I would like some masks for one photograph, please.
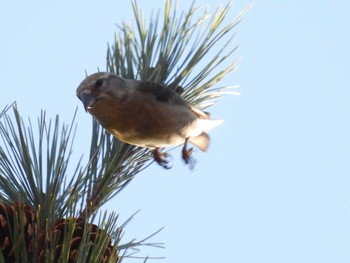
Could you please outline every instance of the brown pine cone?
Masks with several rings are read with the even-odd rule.
[[[40,235],[38,241],[38,262],[45,263],[48,255],[52,257],[53,262],[59,262],[61,255],[63,243],[69,238],[68,236],[69,226],[75,223],[74,229],[71,235],[68,259],[67,263],[76,263],[79,251],[79,247],[82,241],[91,245],[86,251],[87,255],[86,262],[95,262],[91,257],[91,251],[99,240],[99,238],[104,236],[106,234],[104,230],[100,229],[95,225],[90,223],[86,223],[81,219],[68,218],[70,219],[62,219],[57,222],[52,229],[52,233],[45,232]],[[113,262],[118,262],[117,252],[113,252],[113,248],[110,237],[108,236],[108,241],[101,260],[98,262],[103,263],[108,262],[111,257],[115,259]],[[90,234],[86,239],[84,236],[84,232],[86,231],[85,235]],[[48,251],[44,250],[48,247]]]
[[[23,245],[27,250],[27,255],[20,254],[19,256],[26,256],[30,258],[30,254],[28,248],[32,239],[36,226],[36,217],[30,206],[21,204],[16,202],[12,205],[8,205],[0,203],[0,247],[6,263],[12,263],[16,262],[15,257],[14,244],[20,249]]]

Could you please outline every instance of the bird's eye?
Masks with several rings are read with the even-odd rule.
[[[98,79],[97,81],[96,79],[95,88],[98,88],[102,86],[103,84],[103,79]]]

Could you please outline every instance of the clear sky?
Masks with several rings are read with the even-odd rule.
[[[126,230],[125,239],[145,237],[165,225],[165,230],[151,240],[165,243],[166,249],[145,250],[139,255],[164,256],[164,260],[150,260],[150,262],[184,262],[295,263],[350,262],[350,90],[349,71],[350,67],[349,0],[325,1],[257,1],[237,29],[236,43],[241,45],[235,56],[242,56],[238,70],[225,78],[219,86],[239,84],[241,95],[225,97],[220,104],[210,110],[213,117],[225,119],[225,123],[211,133],[212,141],[209,151],[203,154],[197,151],[195,156],[199,163],[194,174],[182,164],[178,152],[172,152],[176,164],[168,172],[155,164],[141,174],[113,201],[106,205],[105,209],[119,212],[124,220],[137,210],[142,209]],[[105,69],[105,55],[107,42],[112,43],[114,34],[118,29],[115,24],[132,20],[133,16],[130,1],[108,1],[6,1],[1,4],[0,29],[1,34],[0,53],[0,108],[16,100],[23,116],[35,120],[43,108],[51,117],[58,113],[64,122],[69,123],[78,105],[78,127],[74,152],[78,156],[89,152],[91,116],[86,114],[75,95],[76,88],[85,75],[85,70],[89,73]],[[163,1],[140,0],[139,4],[148,18],[152,8],[163,8]],[[252,1],[236,0],[230,13],[233,18]],[[222,1],[196,1],[197,5],[207,5],[212,13]],[[178,10],[187,9],[188,1],[178,0]]]

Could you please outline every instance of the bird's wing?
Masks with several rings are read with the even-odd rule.
[[[175,92],[169,88],[157,83],[146,81],[142,81],[137,87],[137,91],[148,93],[154,96],[157,101],[168,103],[171,103],[179,105],[187,105],[186,101],[179,95]]]
[[[207,112],[205,112],[195,107],[191,106],[190,108],[192,111],[197,117],[197,118],[202,119],[210,119],[210,114]]]
[[[210,114],[195,107],[188,105],[188,103],[178,94],[170,88],[169,88],[157,83],[147,81],[143,81],[137,86],[137,90],[146,93],[148,93],[154,96],[157,101],[179,105],[185,105],[195,114],[197,118],[202,119],[210,119]]]

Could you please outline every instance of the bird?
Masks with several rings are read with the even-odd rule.
[[[76,95],[81,101],[86,111],[90,113],[107,131],[121,141],[131,145],[147,148],[152,151],[154,160],[160,165],[165,168],[170,168],[167,153],[160,151],[164,148],[175,146],[183,145],[182,152],[182,158],[186,164],[191,163],[192,159],[193,148],[188,149],[186,144],[190,143],[205,152],[208,148],[210,139],[208,133],[208,131],[222,124],[224,120],[215,120],[210,118],[210,114],[190,105],[181,95],[165,85],[160,83],[142,80],[127,79],[109,72],[98,72],[88,76],[81,82],[76,91]]]

